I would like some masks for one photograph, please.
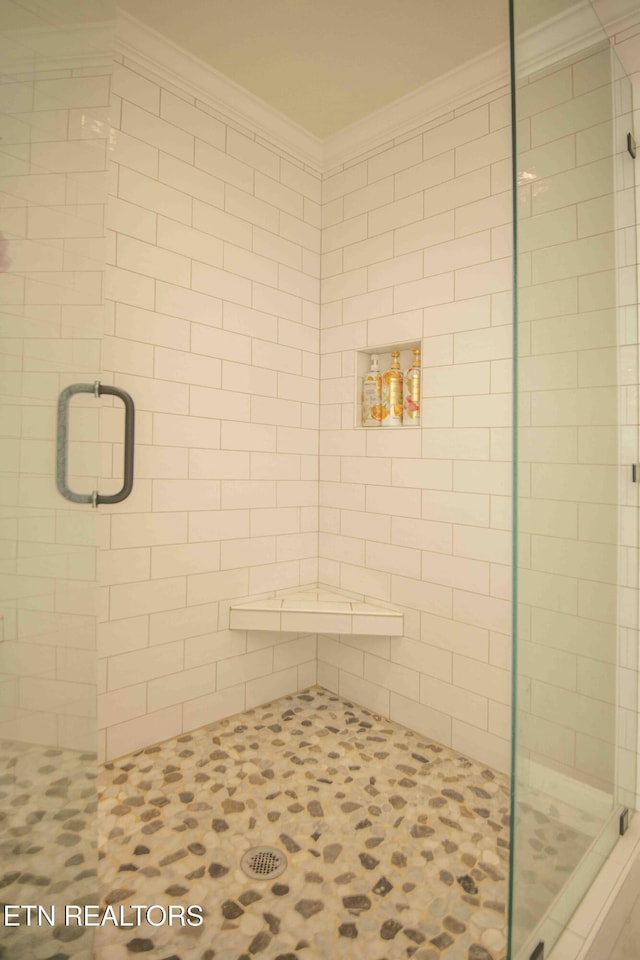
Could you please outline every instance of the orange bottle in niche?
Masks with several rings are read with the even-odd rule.
[[[399,350],[391,353],[392,360],[390,369],[384,372],[382,378],[382,426],[402,426],[403,402],[403,376],[400,369],[399,356]]]

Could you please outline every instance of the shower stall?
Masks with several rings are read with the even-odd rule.
[[[466,60],[359,109],[355,83],[349,104],[327,74],[337,127],[308,126],[275,99],[289,52],[270,37],[274,74],[260,89],[232,72],[232,56],[205,64],[199,45],[185,53],[172,4],[0,0],[0,889],[0,958],[112,960],[153,949],[139,930],[127,947],[100,929],[61,921],[68,905],[127,905],[143,874],[155,891],[164,874],[113,854],[129,842],[142,858],[166,803],[177,831],[194,831],[188,856],[202,857],[197,793],[238,737],[239,788],[246,753],[260,752],[266,807],[292,774],[283,729],[293,719],[316,762],[314,790],[342,774],[342,751],[363,751],[366,759],[344,767],[345,780],[359,779],[385,827],[360,857],[361,871],[376,869],[409,807],[416,817],[409,847],[394,850],[394,868],[407,861],[406,901],[384,920],[367,955],[458,960],[549,960],[559,939],[566,957],[587,960],[587,940],[566,930],[638,806],[638,255],[633,85],[616,52],[636,43],[640,25],[634,6],[561,0],[465,3],[456,30]],[[422,348],[422,424],[394,429],[360,426],[357,377],[374,353]],[[208,917],[208,940],[166,939],[166,958],[214,958],[218,928],[238,932],[224,956],[322,956],[313,945],[281,947],[273,914],[264,931],[242,919],[251,897]],[[296,629],[231,629],[230,606],[261,600],[267,616],[294,591],[301,611],[359,612],[371,632],[301,618]],[[335,955],[363,956],[369,908],[396,903],[403,878],[372,875],[372,892],[352,891]],[[436,873],[463,906],[437,904],[424,929],[403,919]],[[340,855],[321,792],[301,811],[326,844],[317,861],[327,869]],[[366,39],[377,52],[399,40],[383,3],[373,4]],[[241,801],[230,793],[213,818],[221,852]],[[385,612],[402,620],[402,635],[386,636],[371,624]],[[295,909],[310,930],[320,902],[306,893]],[[405,43],[421,31],[410,18],[429,12],[406,0]],[[374,829],[344,795],[353,831]],[[222,852],[204,878],[226,888]],[[176,879],[155,896],[182,903]],[[390,768],[391,742],[409,758]],[[443,805],[446,837],[431,832]],[[457,875],[443,857],[466,857]]]

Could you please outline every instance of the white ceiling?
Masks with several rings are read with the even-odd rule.
[[[508,0],[119,0],[120,7],[261,99],[322,141],[366,116],[487,51],[508,41]]]

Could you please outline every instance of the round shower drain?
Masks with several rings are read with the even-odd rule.
[[[287,858],[281,851],[272,847],[263,846],[251,848],[242,856],[241,867],[245,874],[253,879],[261,879],[270,880],[279,876],[287,869]]]

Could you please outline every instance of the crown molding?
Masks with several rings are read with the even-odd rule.
[[[231,120],[252,130],[320,172],[324,172],[436,118],[488,93],[509,81],[508,48],[503,45],[399,99],[324,141],[320,140],[276,110],[170,40],[119,8],[116,23],[116,47],[119,53],[138,61],[141,65],[212,107]]]
[[[593,0],[593,8],[608,35],[612,37],[634,27],[640,27],[640,7],[637,0]]]
[[[221,116],[255,133],[320,173],[325,173],[409,134],[413,131],[470,103],[490,95],[508,84],[510,79],[509,49],[504,43],[356,122],[344,130],[322,141],[286,116],[150,27],[118,8],[116,23],[116,48],[119,53],[136,61],[143,67],[216,110]],[[596,0],[597,17],[589,0],[582,1],[538,28],[519,36],[519,74],[527,75],[552,66],[640,22],[637,0]]]
[[[111,67],[113,51],[114,25],[113,19],[99,22],[76,24],[53,23],[36,27],[4,30],[0,39],[0,76],[5,78],[44,71],[90,68],[98,65]]]
[[[324,141],[324,171],[329,170],[356,157],[410,133],[418,127],[426,124],[469,103],[488,95],[509,83],[509,51],[506,42],[451,71],[360,120]]]
[[[637,0],[596,0],[593,4],[587,0],[583,0],[550,20],[542,26],[523,33],[518,37],[518,74],[525,76],[550,67],[600,44],[613,43],[616,35],[635,27],[640,27],[640,9]]]
[[[141,65],[215,109],[232,121],[253,131],[298,159],[320,171],[322,166],[322,142],[296,123],[207,64],[150,27],[118,8],[116,23],[116,51],[138,61]]]
[[[528,76],[557,64],[605,41],[607,37],[603,27],[595,15],[589,0],[584,1],[550,19],[542,26],[521,33],[517,38],[518,56],[517,76]]]

